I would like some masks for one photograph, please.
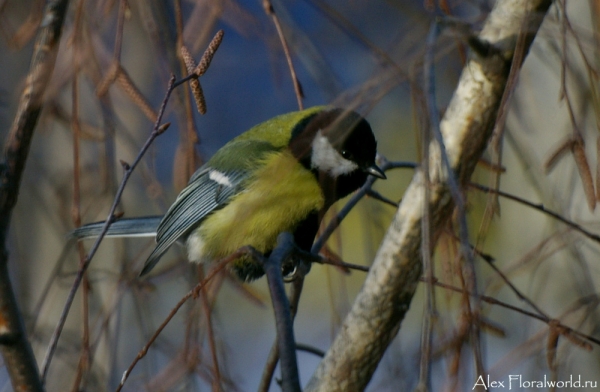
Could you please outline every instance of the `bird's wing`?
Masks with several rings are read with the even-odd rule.
[[[268,153],[280,150],[269,143],[258,140],[244,140],[239,142],[229,143],[215,154],[213,158],[202,167],[192,176],[188,185],[179,195],[167,212],[158,226],[156,238],[157,244],[147,261],[140,275],[142,275],[150,271],[158,261],[162,255],[173,243],[186,234],[196,226],[210,213],[225,206],[232,197],[245,189],[247,180],[252,172],[261,164],[261,160]],[[232,166],[226,157],[233,157],[237,160],[236,169]],[[239,158],[243,156],[241,164]]]
[[[117,220],[111,223],[105,235],[107,237],[115,237],[119,238],[126,237],[155,237],[157,228],[161,220],[162,216],[149,216],[147,217],[125,218]],[[105,222],[101,221],[87,224],[77,228],[68,234],[68,238],[75,238],[79,240],[91,238],[99,236],[103,230]]]
[[[188,232],[210,213],[224,206],[232,196],[239,192],[243,182],[247,177],[247,173],[242,171],[221,172],[209,167],[196,174],[193,180],[180,194],[165,215],[157,228],[156,240],[157,244],[147,261],[142,271],[142,275],[151,270],[162,255],[171,245]]]

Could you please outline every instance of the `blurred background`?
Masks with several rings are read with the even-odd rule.
[[[11,228],[10,240],[11,274],[38,363],[43,357],[81,259],[91,242],[80,248],[66,237],[76,225],[105,219],[123,174],[119,160],[131,163],[150,133],[171,73],[183,76],[178,47],[183,42],[197,61],[219,28],[226,34],[207,73],[200,79],[209,111],[200,117],[185,85],[173,92],[164,120],[173,123],[153,144],[129,182],[118,210],[128,217],[163,214],[195,170],[229,139],[272,116],[299,109],[288,67],[274,23],[259,1],[79,1],[71,2],[56,65],[45,99],[45,106],[35,134]],[[392,161],[419,161],[420,136],[428,115],[423,106],[422,75],[427,33],[435,16],[445,15],[453,21],[444,27],[435,47],[436,92],[441,116],[449,100],[469,51],[457,21],[477,33],[495,2],[479,0],[348,1],[273,0],[272,4],[290,49],[294,67],[304,92],[303,106],[327,104],[355,108],[369,120],[379,142],[379,152]],[[589,198],[589,180],[569,151],[553,154],[576,132],[585,142],[584,156],[593,176],[598,164],[598,6],[594,0],[553,4],[515,85],[509,105],[502,147],[500,189],[544,206],[597,234],[599,216]],[[104,240],[72,308],[48,374],[47,390],[114,390],[128,366],[180,298],[193,287],[204,272],[186,262],[185,253],[173,246],[149,277],[137,278],[154,242],[150,239]],[[123,390],[174,391],[218,390],[255,391],[275,335],[273,315],[265,279],[244,285],[227,274],[220,274],[201,297],[185,304],[133,371]],[[488,226],[486,214],[492,203],[486,193],[468,190],[468,218],[472,243],[495,259],[494,263],[524,295],[551,316],[588,335],[600,336],[597,288],[600,275],[598,243],[533,209],[500,197],[499,210]],[[525,381],[547,378],[600,381],[598,346],[589,351],[568,339],[559,338],[555,365],[548,362],[549,326],[524,314],[482,302],[484,364],[495,380],[506,380],[510,374],[522,374]],[[315,264],[307,279],[295,324],[297,341],[324,350],[328,348],[364,279],[364,273]],[[0,130],[2,138],[8,133],[24,83],[44,2],[0,0]],[[470,391],[477,380],[468,339],[464,335],[466,319],[460,295],[438,287],[431,390]],[[351,213],[327,244],[346,262],[369,266],[394,213],[394,208],[373,199],[364,199]],[[420,287],[399,333],[377,370],[368,391],[412,390],[418,381],[423,287]],[[458,245],[450,227],[442,231],[435,256],[438,280],[460,287]],[[531,311],[489,266],[477,259],[479,293]],[[376,191],[397,202],[414,173],[404,169],[388,172],[388,180],[376,183]],[[486,154],[472,181],[490,185],[496,172],[490,154]],[[298,353],[302,384],[307,382],[319,362],[317,355]],[[5,368],[0,367],[0,391],[12,391]],[[118,64],[120,71],[114,80],[106,79]],[[119,26],[119,8],[123,15],[123,30]]]

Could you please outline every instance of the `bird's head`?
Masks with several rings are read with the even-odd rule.
[[[295,157],[306,167],[318,174],[321,182],[327,178],[335,184],[335,195],[330,198],[336,201],[362,186],[370,174],[380,178],[386,178],[384,173],[376,164],[377,144],[371,128],[368,122],[356,112],[342,109],[331,109],[322,111],[305,120],[294,129],[290,143],[290,148]]]

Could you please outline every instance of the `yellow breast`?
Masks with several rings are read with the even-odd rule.
[[[287,149],[280,152],[268,154],[260,168],[249,181],[247,189],[234,197],[225,208],[217,211],[205,219],[188,240],[188,251],[191,261],[201,262],[225,257],[243,246],[250,245],[264,253],[272,250],[276,244],[277,236],[284,231],[293,232],[297,225],[305,219],[311,212],[320,210],[323,206],[324,200],[321,190],[313,174],[299,163]]]

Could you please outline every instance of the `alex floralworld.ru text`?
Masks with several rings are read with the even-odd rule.
[[[510,390],[514,388],[515,389],[529,388],[532,389],[565,388],[597,388],[597,381],[581,381],[581,375],[578,375],[575,379],[572,374],[568,380],[549,380],[545,374],[542,380],[530,380],[524,379],[522,375],[509,375],[507,379],[499,380],[492,380],[488,374],[485,378],[484,376],[479,376],[473,386],[472,390],[478,387],[482,387],[486,390],[497,389],[501,388]]]

